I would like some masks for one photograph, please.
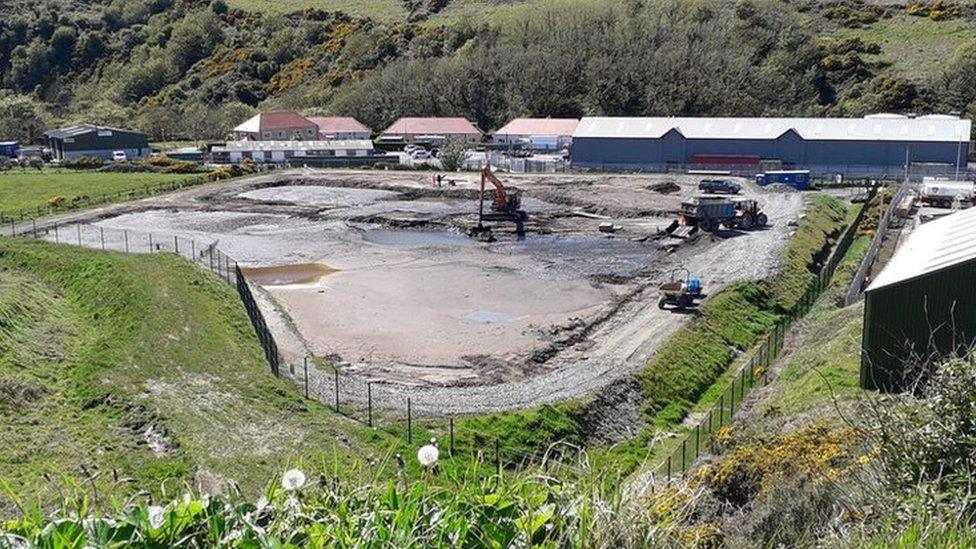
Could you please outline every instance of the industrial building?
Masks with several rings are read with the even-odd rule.
[[[972,122],[943,114],[913,118],[889,113],[857,118],[618,118],[607,117],[583,118],[573,135],[572,155],[574,167],[613,170],[662,171],[677,169],[723,169],[744,173],[784,169],[809,169],[817,173],[862,174],[901,173],[907,164],[934,173],[947,173],[958,165],[966,166]]]
[[[572,143],[572,137],[580,121],[575,118],[517,118],[508,123],[493,134],[493,140],[495,144],[503,145],[518,146],[532,150],[544,151],[559,150],[570,147]]]
[[[143,133],[117,128],[87,124],[82,124],[45,132],[54,159],[62,161],[75,159],[81,157],[96,157],[108,161],[113,160],[114,153],[120,151],[125,153],[127,159],[131,160],[151,155],[148,136]]]
[[[312,167],[345,167],[368,166],[387,158],[383,152],[375,150],[370,140],[254,141],[229,141],[223,146],[216,146],[211,149],[212,162],[219,164],[236,164],[248,159],[258,163],[305,165]]]
[[[477,127],[465,118],[457,117],[405,117],[399,119],[383,132],[380,137],[380,142],[405,144],[414,143],[420,143],[439,146],[449,139],[458,139],[468,143],[477,143],[482,140],[483,134]]]
[[[316,140],[319,135],[319,127],[312,121],[296,113],[288,111],[276,111],[278,112],[259,113],[233,129],[235,140],[252,140],[256,141],[267,140]]]
[[[863,388],[901,391],[914,379],[915,367],[935,357],[940,358],[953,353],[966,353],[976,342],[976,248],[976,208],[970,208],[922,225],[910,235],[865,292],[865,302],[860,383]]]
[[[371,138],[372,132],[368,127],[352,117],[308,117],[308,120],[314,123],[318,128],[318,140],[367,140]]]

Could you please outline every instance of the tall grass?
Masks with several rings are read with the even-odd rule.
[[[538,471],[514,475],[483,476],[483,464],[472,462],[470,467],[449,474],[429,472],[427,478],[413,481],[372,479],[351,482],[349,471],[336,469],[327,474],[305,480],[302,486],[290,489],[277,478],[272,480],[261,499],[249,502],[238,493],[217,497],[190,493],[154,504],[133,500],[115,501],[112,511],[104,515],[93,514],[87,497],[68,498],[52,517],[26,507],[20,519],[8,521],[0,527],[0,544],[58,547],[114,546],[179,547],[227,546],[260,547],[508,547],[512,546],[591,547],[647,546],[666,534],[641,518],[639,508],[626,505],[619,489],[621,479],[610,471],[591,471],[569,482]]]

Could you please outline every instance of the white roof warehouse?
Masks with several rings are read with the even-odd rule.
[[[928,163],[950,166],[965,162],[972,128],[971,121],[948,115],[935,115],[912,118],[899,115],[882,114],[858,118],[641,118],[595,117],[583,118],[573,135],[573,162],[580,167],[662,170],[674,165],[717,164],[758,164],[762,161],[777,161],[786,166],[844,173],[852,169],[885,171],[904,167],[907,157],[909,164]]]

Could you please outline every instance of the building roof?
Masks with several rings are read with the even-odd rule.
[[[922,225],[914,231],[898,249],[893,257],[871,284],[867,290],[869,292],[938,271],[959,264],[976,259],[976,208],[969,208]]]
[[[45,132],[45,135],[50,138],[61,139],[72,137],[88,133],[100,131],[108,131],[124,133],[142,134],[140,132],[107,126],[99,126],[91,124],[79,124],[65,127]]]
[[[775,139],[792,130],[805,140],[956,142],[970,140],[971,121],[945,115],[934,115],[911,118],[900,115],[882,114],[858,118],[676,118],[665,117],[651,118],[598,117],[583,117],[573,137],[642,138],[659,138],[674,130],[689,139]]]
[[[276,111],[278,112],[259,113],[233,129],[237,132],[258,133],[282,129],[299,128],[316,125],[308,119],[296,113],[288,111]]]
[[[312,122],[318,126],[320,133],[349,133],[360,132],[371,133],[371,129],[352,117],[308,117],[308,120]]]
[[[335,150],[339,149],[352,150],[362,149],[373,150],[373,143],[369,140],[320,140],[298,141],[229,141],[223,146],[216,146],[212,148],[212,152],[231,152],[258,151]]]
[[[481,131],[468,120],[461,117],[404,117],[399,119],[382,133],[387,134],[413,134],[446,135],[458,134],[467,135],[482,135]]]
[[[495,134],[510,135],[545,136],[552,136],[556,137],[565,136],[572,136],[581,120],[574,118],[516,118],[495,132]]]

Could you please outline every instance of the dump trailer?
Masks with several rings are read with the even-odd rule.
[[[735,219],[736,215],[736,210],[733,202],[727,199],[696,198],[682,203],[680,211],[679,224],[687,226],[695,226],[707,231],[714,231],[719,229],[722,224]]]
[[[768,218],[758,201],[752,199],[736,198],[732,199],[708,197],[699,197],[682,203],[679,218],[665,229],[665,233],[674,238],[687,238],[694,235],[700,230],[712,232],[717,230],[723,226],[729,229],[751,229],[765,226],[768,222]]]

